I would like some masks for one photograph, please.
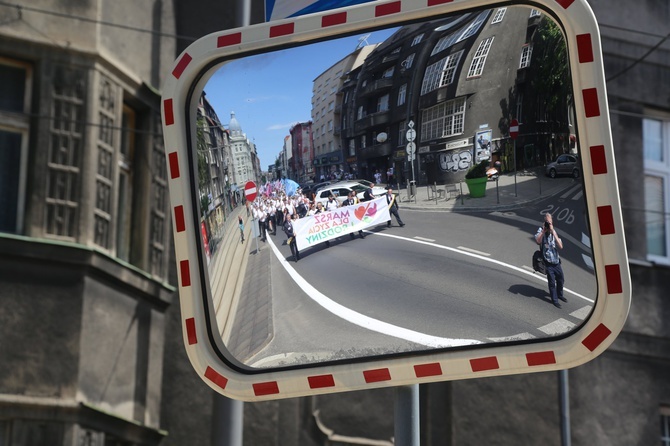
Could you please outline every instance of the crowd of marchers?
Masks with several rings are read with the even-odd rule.
[[[279,226],[287,236],[287,243],[290,247],[293,257],[296,262],[301,258],[295,240],[295,234],[293,228],[293,222],[298,219],[324,212],[331,211],[344,206],[350,206],[377,198],[373,193],[374,183],[364,192],[362,200],[357,197],[355,192],[351,191],[346,199],[340,203],[332,193],[325,203],[314,201],[314,194],[306,196],[299,187],[290,197],[283,187],[276,187],[271,190],[259,195],[253,202],[247,202],[247,214],[259,223],[261,241],[265,242],[268,234],[276,235]],[[390,214],[394,216],[399,226],[404,226],[398,211],[399,206],[392,188],[388,188],[385,195],[389,208]],[[366,238],[363,230],[358,232],[360,238]],[[326,246],[330,248],[330,241],[325,241]],[[387,226],[391,227],[391,220],[387,220]],[[349,237],[356,238],[352,232]]]

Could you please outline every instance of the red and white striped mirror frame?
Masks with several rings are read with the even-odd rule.
[[[579,143],[584,172],[584,190],[590,218],[593,252],[598,293],[592,315],[581,327],[566,337],[528,344],[479,346],[475,349],[432,352],[405,357],[372,358],[368,361],[332,364],[295,369],[248,373],[233,369],[221,360],[209,340],[199,268],[203,268],[196,246],[199,230],[193,222],[194,205],[191,201],[191,173],[188,167],[187,134],[185,126],[187,110],[194,110],[194,104],[188,104],[189,90],[203,88],[206,78],[201,77],[203,69],[224,57],[350,33],[361,30],[476,8],[493,8],[501,2],[486,0],[394,0],[376,2],[210,34],[193,43],[178,57],[163,87],[162,114],[170,193],[184,340],[189,359],[198,375],[214,390],[233,399],[255,401],[413,384],[557,370],[578,366],[598,356],[612,343],[623,327],[630,306],[631,286],[617,183],[599,31],[592,11],[584,0],[537,0],[527,5],[551,14],[561,25],[566,34],[573,83]]]

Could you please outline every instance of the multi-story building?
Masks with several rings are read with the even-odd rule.
[[[294,124],[290,129],[291,152],[296,155],[293,158],[293,167],[295,174],[294,179],[298,182],[302,183],[308,180],[314,179],[314,146],[312,136],[314,129],[311,121]]]
[[[257,158],[254,144],[247,137],[243,131],[236,117],[234,112],[231,112],[231,117],[228,126],[230,137],[230,149],[234,182],[239,189],[243,189],[246,182],[251,181],[257,182],[260,170]]]
[[[347,156],[342,145],[341,132],[341,120],[343,97],[343,86],[349,73],[362,65],[366,58],[377,45],[369,45],[362,41],[354,51],[334,64],[318,76],[313,82],[312,107],[311,111],[313,126],[314,154],[314,165],[317,178],[329,179],[335,173],[345,172],[356,173],[356,164],[352,160],[346,161]]]

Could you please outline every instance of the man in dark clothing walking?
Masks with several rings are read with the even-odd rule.
[[[393,193],[393,189],[389,187],[385,195],[389,207],[389,211],[395,218],[399,226],[403,226],[405,225],[402,221],[399,215],[398,210],[399,207],[396,200],[396,196]],[[387,227],[391,227],[391,221],[390,218],[387,222]]]

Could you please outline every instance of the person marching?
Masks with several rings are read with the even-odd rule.
[[[386,198],[389,208],[389,212],[395,217],[398,224],[402,227],[405,225],[402,221],[399,215],[398,210],[399,207],[396,200],[396,196],[393,193],[393,189],[388,187]],[[387,222],[387,227],[391,227],[391,221],[390,218]]]
[[[350,191],[347,198],[343,203],[342,205],[345,206],[352,206],[356,204],[358,204],[359,201],[356,195],[355,191]],[[365,236],[362,230],[359,230],[359,234],[360,238],[365,238]],[[350,235],[351,239],[354,239],[355,237],[353,233],[348,234]]]
[[[554,306],[561,308],[559,301],[567,302],[567,299],[563,296],[564,274],[561,265],[561,261],[558,253],[558,249],[562,249],[563,245],[562,241],[558,236],[553,224],[553,218],[550,213],[546,213],[544,217],[544,225],[538,228],[534,239],[541,248],[546,268],[549,292]]]
[[[244,224],[241,216],[238,216],[238,225],[240,232],[240,239],[241,243],[244,243]]]
[[[288,216],[288,210],[285,210],[285,215],[283,229],[285,233],[288,238],[286,243],[290,246],[291,252],[296,263],[300,258],[294,231],[292,219]]]

